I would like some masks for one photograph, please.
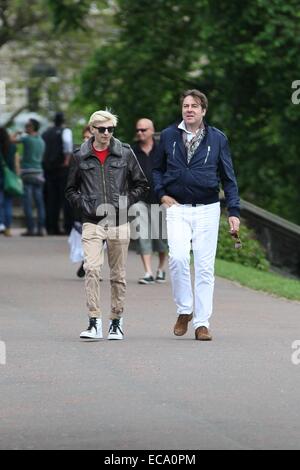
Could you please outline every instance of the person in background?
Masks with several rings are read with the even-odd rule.
[[[213,309],[214,270],[220,215],[220,203],[219,199],[220,183],[224,189],[226,203],[229,215],[229,226],[232,235],[238,233],[240,224],[239,216],[240,210],[240,202],[237,184],[227,137],[220,130],[206,124],[204,118],[208,108],[208,99],[200,90],[187,90],[181,97],[182,122],[178,125],[173,125],[164,130],[161,134],[159,149],[153,171],[153,176],[156,193],[160,200],[167,208],[167,224],[170,264],[170,270],[174,299],[177,306],[177,321],[174,328],[174,335],[181,336],[187,332],[189,321],[193,320],[196,341],[212,341],[212,336],[209,330],[209,324]],[[191,244],[194,252],[195,288],[193,293],[191,279],[190,258]]]
[[[72,229],[73,223],[72,211],[64,194],[67,181],[70,161],[71,156],[73,152],[73,138],[71,129],[65,127],[65,118],[63,112],[57,112],[54,118],[54,125],[46,130],[42,135],[46,145],[44,160],[44,164],[46,183],[46,208],[47,230],[49,235],[60,235],[64,233],[69,234]],[[60,223],[60,216],[62,209],[64,218],[64,231],[61,230]]]
[[[85,142],[89,140],[92,136],[92,134],[90,130],[90,126],[85,126],[83,129],[82,133],[83,141]]]
[[[82,236],[82,227],[81,216],[80,211],[74,209],[74,222],[73,227],[69,236],[68,241],[70,249],[70,258],[73,263],[81,263],[76,273],[77,277],[81,278],[85,278],[84,261],[84,256],[81,238]],[[82,137],[84,142],[88,141],[92,136],[92,134],[90,130],[90,126],[85,126],[82,131]],[[101,265],[102,265],[104,261],[102,258]],[[99,279],[102,281],[102,278]]]
[[[40,123],[35,119],[29,119],[25,126],[25,135],[14,134],[14,142],[22,143],[23,149],[21,159],[21,176],[23,181],[24,187],[23,205],[27,230],[21,236],[45,236],[45,209],[43,196],[44,178],[42,165],[45,148],[45,144],[39,133]],[[33,214],[33,201],[37,210],[37,228]]]
[[[0,127],[0,233],[8,237],[12,236],[11,229],[13,213],[13,198],[9,195],[4,192],[4,183],[3,164],[7,165],[11,170],[17,173],[18,171],[18,159],[16,145],[10,141],[10,137],[7,131],[4,127]]]
[[[152,173],[155,157],[157,154],[158,146],[154,139],[154,135],[155,131],[153,122],[149,119],[143,118],[137,121],[136,126],[136,135],[137,141],[132,147],[135,154],[142,169],[148,180],[150,190],[146,197],[136,205],[140,210],[140,231],[144,234],[148,234],[147,238],[142,235],[138,240],[138,253],[141,257],[145,272],[144,276],[139,279],[139,284],[144,285],[152,284],[156,281],[158,283],[166,283],[165,265],[167,257],[167,253],[168,249],[166,241],[162,237],[162,227],[160,227],[160,220],[155,217],[151,217],[151,205],[160,203],[154,191],[152,177]],[[154,278],[152,267],[152,254],[157,251],[159,258],[159,264],[156,273]]]

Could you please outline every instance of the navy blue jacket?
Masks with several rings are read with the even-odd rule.
[[[179,129],[177,125],[173,125],[162,131],[158,151],[155,158],[152,176],[154,183],[154,188],[159,200],[165,195],[173,197],[179,204],[211,204],[219,201],[220,183],[224,189],[226,204],[230,216],[240,216],[240,200],[229,147],[228,141],[224,133],[213,127],[205,125],[206,129],[206,134],[189,164],[187,162],[187,154],[182,135],[183,131]]]

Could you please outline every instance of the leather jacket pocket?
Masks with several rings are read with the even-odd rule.
[[[127,162],[122,161],[120,162],[114,162],[110,163],[110,167],[115,168],[122,168],[127,166]]]
[[[108,175],[109,179],[112,198],[115,203],[115,199],[119,197],[119,195],[124,194],[124,192],[127,192],[127,163],[123,161],[119,162],[114,162],[110,163],[109,169],[109,173]]]
[[[99,201],[98,197],[93,195],[89,196],[82,195],[81,198],[81,207],[83,215],[91,217],[96,217],[97,207],[98,207],[97,200]]]

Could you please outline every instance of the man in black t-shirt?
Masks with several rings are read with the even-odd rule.
[[[54,118],[54,125],[46,130],[42,136],[46,144],[46,148],[44,158],[44,166],[46,182],[46,201],[47,231],[49,235],[59,235],[63,233],[60,226],[60,214],[63,209],[64,223],[64,230],[68,235],[72,228],[74,220],[71,208],[65,198],[64,194],[68,176],[70,159],[73,152],[73,146],[72,131],[65,126],[65,119],[63,113],[57,112]]]
[[[150,210],[159,204],[158,199],[154,192],[152,177],[153,162],[157,151],[157,144],[154,139],[154,126],[151,120],[143,118],[136,123],[136,131],[137,141],[132,148],[136,155],[140,165],[149,182],[150,190],[143,202],[139,202],[140,216],[139,218],[141,235],[138,241],[138,252],[141,256],[145,272],[144,276],[137,281],[143,285],[153,284],[155,282],[162,283],[166,282],[165,265],[167,250],[167,244],[163,237],[163,231],[165,218],[163,213],[163,219],[160,224],[159,211]],[[157,271],[155,278],[152,270],[152,256],[153,252],[158,252],[159,256],[159,265]]]

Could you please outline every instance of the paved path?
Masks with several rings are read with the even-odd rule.
[[[292,343],[300,337],[300,304],[278,299],[240,287],[224,280],[217,279],[214,317],[212,325],[214,336],[213,343],[195,342],[192,330],[183,339],[172,336],[175,313],[169,285],[138,286],[136,281],[141,272],[140,260],[131,251],[128,264],[128,292],[126,326],[126,340],[119,342],[84,343],[79,341],[78,334],[86,325],[83,282],[74,276],[75,268],[69,263],[66,238],[24,239],[17,237],[8,240],[1,237],[0,242],[0,338],[7,346],[7,364],[0,366],[1,397],[0,420],[0,449],[190,449],[300,449],[300,367],[292,364]],[[109,283],[104,279],[103,286],[104,305],[109,312]],[[105,328],[108,324],[108,313],[105,318]],[[109,277],[106,269],[103,277]]]

